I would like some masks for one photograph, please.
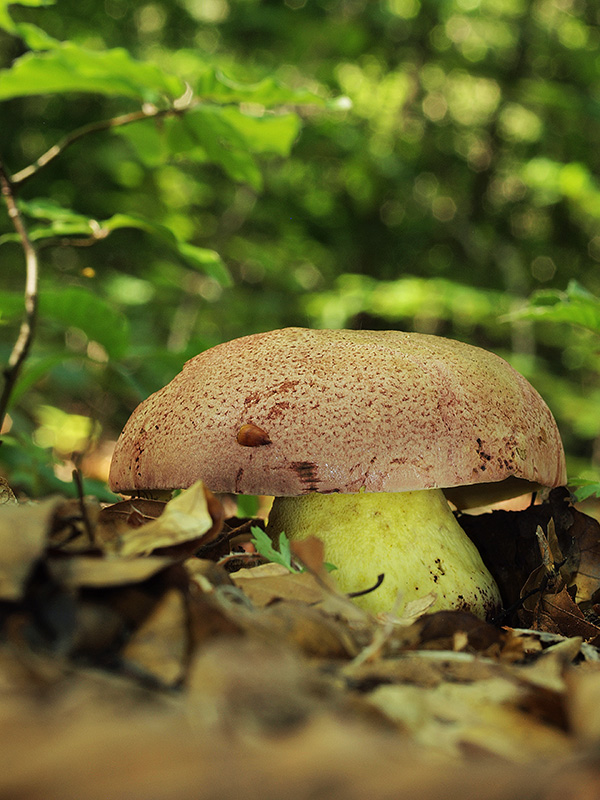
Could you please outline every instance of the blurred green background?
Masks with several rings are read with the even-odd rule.
[[[584,0],[176,0],[142,3],[117,0],[60,0],[49,8],[13,7],[13,19],[42,26],[51,36],[97,51],[118,47],[190,82],[201,97],[197,76],[214,67],[233,82],[256,83],[271,77],[293,90],[308,90],[325,102],[284,101],[275,118],[293,120],[280,135],[290,138],[291,152],[276,142],[256,148],[255,169],[240,161],[238,172],[214,158],[195,159],[157,145],[154,120],[84,137],[26,183],[19,194],[23,201],[41,197],[95,220],[119,213],[143,218],[194,245],[218,253],[222,259],[191,265],[146,231],[122,227],[89,246],[68,231],[40,245],[42,313],[36,339],[10,410],[10,429],[0,450],[0,468],[17,490],[38,495],[53,490],[77,462],[100,487],[110,447],[135,404],[170,379],[189,356],[228,338],[287,325],[417,330],[468,340],[505,356],[534,383],[556,414],[568,454],[570,475],[595,479],[600,463],[600,400],[598,337],[593,325],[573,325],[519,312],[537,290],[564,291],[573,280],[594,295],[600,294],[600,7]],[[138,101],[101,92],[51,93],[4,99],[0,104],[0,157],[13,173],[25,167],[72,130],[141,107]],[[0,360],[5,364],[17,335],[24,275],[22,249],[6,235],[0,246]],[[0,68],[8,69],[27,49],[19,37],[0,31]],[[236,106],[252,122],[265,114],[260,102]],[[4,207],[0,210],[0,234],[12,232]]]

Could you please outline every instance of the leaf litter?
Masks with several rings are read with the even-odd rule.
[[[600,525],[572,506],[566,493],[555,490],[545,502],[520,512],[494,512],[459,520],[481,550],[503,593],[506,613],[491,624],[460,610],[428,613],[431,597],[415,602],[400,619],[392,613],[375,619],[331,587],[318,540],[308,541],[284,556],[303,570],[291,572],[284,564],[265,563],[250,543],[257,520],[223,520],[218,500],[199,483],[167,502],[139,498],[103,508],[93,499],[20,504],[9,498],[0,507],[0,726],[4,742],[0,755],[0,797],[41,798],[246,798],[415,798],[590,798],[600,795],[597,753],[600,742]]]

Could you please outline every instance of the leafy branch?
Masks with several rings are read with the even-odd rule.
[[[125,48],[91,49],[68,40],[59,41],[32,24],[13,22],[9,9],[12,0],[0,0],[0,29],[20,38],[27,51],[0,72],[0,102],[35,96],[95,94],[105,98],[124,97],[136,104],[130,112],[94,121],[60,135],[34,161],[14,171],[0,158],[0,189],[11,223],[11,230],[0,233],[0,243],[17,242],[25,256],[25,309],[18,293],[4,292],[2,316],[21,324],[4,370],[0,403],[0,425],[12,403],[30,384],[65,359],[63,353],[43,359],[32,369],[25,365],[35,337],[38,318],[80,328],[89,339],[101,345],[110,359],[119,359],[129,350],[128,319],[84,287],[63,287],[56,291],[45,287],[43,293],[38,292],[41,253],[44,248],[60,246],[87,247],[121,229],[136,229],[152,236],[188,267],[206,274],[222,286],[231,286],[231,276],[217,251],[187,242],[187,234],[144,216],[118,212],[99,221],[46,197],[24,198],[20,188],[66,152],[72,145],[98,133],[117,131],[146,170],[172,158],[198,164],[216,164],[231,180],[261,191],[262,173],[257,158],[266,154],[287,157],[301,129],[298,105],[325,106],[324,99],[308,91],[289,89],[270,77],[253,84],[238,84],[200,60],[193,84],[153,63],[135,59]],[[48,0],[26,0],[26,5],[45,5]]]
[[[106,131],[148,119],[181,115],[188,107],[187,94],[183,96],[186,102],[178,104],[177,100],[174,105],[168,108],[160,109],[151,104],[145,104],[141,110],[125,114],[109,119],[92,122],[77,129],[64,136],[61,140],[51,147],[34,162],[11,176],[10,181],[13,186],[18,186],[30,178],[60,155],[70,146],[81,139],[89,135]]]

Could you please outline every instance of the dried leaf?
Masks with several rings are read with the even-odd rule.
[[[511,672],[525,682],[533,686],[558,694],[564,693],[566,687],[565,678],[566,669],[580,653],[582,642],[581,637],[574,637],[570,639],[563,639],[548,648],[533,662],[525,665],[514,665],[510,668]]]
[[[61,501],[53,497],[36,504],[26,505],[7,503],[0,505],[0,599],[13,601],[21,599],[27,581],[35,564],[42,556],[46,547],[51,522],[54,513]]]
[[[567,696],[567,710],[570,726],[579,741],[587,745],[593,744],[597,746],[600,741],[600,716],[598,712],[600,705],[600,663],[582,665],[565,673],[565,679],[569,689]]]
[[[552,620],[551,629],[566,637],[580,636],[584,639],[593,639],[600,636],[600,628],[585,619],[583,613],[573,600],[565,587],[557,594],[544,593],[540,599],[536,613],[541,617]]]
[[[573,517],[573,524],[570,529],[573,542],[572,550],[576,555],[576,571],[571,581],[576,587],[575,601],[579,604],[590,602],[600,589],[600,525],[597,520],[573,508],[571,509]]]
[[[247,610],[239,609],[235,618],[248,632],[265,637],[271,642],[283,642],[308,656],[331,659],[356,657],[359,649],[353,634],[343,622],[333,619],[316,608],[297,601],[282,601],[261,609]]]
[[[398,617],[392,613],[379,615],[382,621],[391,623],[395,625],[408,627],[430,610],[433,605],[437,600],[437,596],[433,591],[424,596],[411,601],[404,606],[402,616]]]
[[[17,499],[6,479],[0,476],[0,505],[7,503],[16,503]]]
[[[322,541],[314,536],[311,536],[303,540],[295,540],[290,542],[291,552],[300,562],[312,572],[320,574],[327,574],[324,565],[324,545]]]
[[[52,557],[47,560],[48,569],[57,582],[64,586],[71,588],[87,587],[92,588],[112,587],[141,582],[153,576],[173,563],[173,559],[161,556],[154,556],[126,558],[115,556],[98,557],[94,556],[77,555],[69,557]]]
[[[183,565],[192,582],[191,586],[197,591],[199,589],[203,592],[212,592],[215,587],[225,585],[233,586],[230,576],[223,567],[210,560],[194,557],[186,560]]]
[[[266,564],[250,569],[242,569],[232,574],[231,579],[251,600],[255,606],[260,607],[266,606],[278,599],[289,599],[312,604],[322,600],[325,591],[312,574],[306,572],[302,573],[290,573],[283,565],[271,564]]]
[[[354,660],[347,666],[342,667],[341,673],[349,682],[352,688],[362,691],[372,690],[379,685],[392,684],[408,684],[428,688],[436,686],[445,681],[468,683],[497,676],[500,670],[500,665],[490,660],[485,660],[471,654],[442,651],[419,652],[403,652],[395,658],[382,658],[369,662]]]
[[[189,642],[187,627],[186,605],[182,593],[177,589],[171,589],[164,594],[150,615],[132,636],[123,651],[123,658],[131,665],[154,677],[166,686],[174,686],[183,678]]]
[[[130,527],[138,527],[156,519],[163,513],[167,505],[166,501],[156,500],[138,497],[118,502],[104,508],[101,513],[100,518],[103,523],[112,524]]]
[[[49,532],[49,547],[58,548],[64,552],[83,552],[91,550],[100,543],[96,541],[95,534],[99,517],[101,512],[100,505],[97,499],[90,497],[79,499],[63,500],[57,508],[54,515],[53,523]]]
[[[496,627],[476,617],[469,612],[456,610],[448,610],[425,615],[415,622],[411,627],[404,629],[403,634],[412,649],[433,649],[450,650],[454,649],[455,638],[457,634],[461,633],[465,635],[466,645],[473,651],[483,653],[491,649],[499,650],[503,642],[503,633]]]
[[[440,752],[457,756],[467,747],[480,753],[493,754],[518,763],[540,757],[563,756],[571,746],[566,734],[518,711],[527,696],[528,690],[509,678],[498,676],[465,685],[443,682],[430,690],[415,686],[380,686],[368,700],[411,734],[414,740],[432,752]]]
[[[120,554],[126,556],[147,554],[155,550],[191,541],[199,544],[211,535],[216,535],[208,503],[207,494],[202,482],[199,481],[170,501],[163,512],[157,519],[127,531],[121,538]]]
[[[297,653],[281,643],[269,642],[251,635],[245,638],[223,638],[210,643],[201,650],[192,662],[188,677],[189,702],[195,719],[212,719],[228,730],[234,730],[238,736],[248,732],[254,737],[263,732],[287,732],[307,720],[310,714],[321,712],[332,688],[306,662],[298,658]]]

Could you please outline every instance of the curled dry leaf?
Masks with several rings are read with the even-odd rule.
[[[167,501],[137,497],[115,503],[102,509],[99,515],[98,523],[94,531],[95,540],[104,552],[114,552],[118,549],[122,536],[126,536],[131,529],[137,528],[158,518],[163,512],[167,505]]]
[[[162,514],[157,518],[138,527],[130,529],[122,534],[119,549],[120,554],[124,556],[143,555],[157,550],[191,542],[198,546],[217,535],[223,520],[210,511],[218,505],[213,495],[207,491],[201,481],[199,481],[168,502]]]

